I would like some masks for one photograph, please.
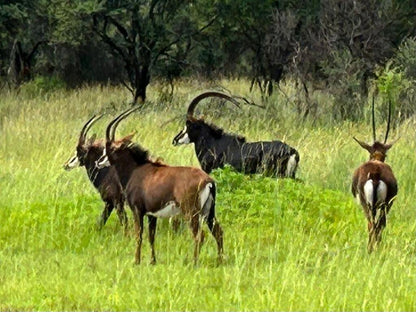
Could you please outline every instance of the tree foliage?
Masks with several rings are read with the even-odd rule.
[[[133,102],[146,100],[146,89],[154,73],[164,67],[171,68],[163,73],[170,79],[180,74],[181,66],[185,62],[190,49],[192,36],[204,29],[209,23],[198,28],[198,23],[192,22],[192,2],[173,0],[166,1],[158,0],[147,1],[143,0],[134,1],[103,1],[99,2],[89,1],[80,1],[69,13],[80,15],[82,20],[87,20],[90,28],[97,37],[106,45],[113,56],[122,60],[127,80],[124,85],[132,92]]]
[[[29,79],[32,75],[31,71],[35,56],[38,51],[40,45],[47,42],[48,38],[48,25],[45,12],[46,5],[46,1],[40,0],[30,1],[24,0],[22,1],[8,1],[0,4],[0,74],[9,74],[9,78],[13,83],[18,84],[25,80]]]
[[[288,0],[191,0],[187,1],[173,0],[77,0],[73,1],[19,0],[0,3],[0,75],[5,75],[13,60],[19,59],[30,68],[31,76],[13,79],[18,83],[35,75],[56,75],[74,88],[82,83],[100,82],[123,83],[132,93],[133,102],[145,101],[147,87],[154,77],[172,84],[177,77],[201,75],[206,78],[215,79],[220,76],[246,77],[252,80],[251,88],[258,87],[265,94],[271,94],[282,80],[289,79],[298,83],[303,98],[298,101],[298,111],[305,115],[312,114],[317,105],[310,96],[314,90],[324,89],[333,96],[337,103],[332,114],[338,118],[354,118],[362,113],[362,106],[369,91],[369,81],[380,78],[379,71],[397,54],[402,63],[411,62],[412,56],[397,48],[406,40],[416,35],[416,4],[410,0],[373,0],[365,1],[319,0],[298,1]],[[401,70],[411,75],[410,71],[401,66]]]

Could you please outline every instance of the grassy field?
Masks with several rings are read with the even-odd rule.
[[[372,255],[367,254],[367,226],[363,213],[349,192],[352,171],[369,156],[352,139],[353,135],[367,142],[371,137],[370,123],[301,122],[290,107],[276,95],[264,110],[247,106],[241,111],[227,105],[222,112],[213,104],[203,111],[207,119],[230,132],[243,134],[250,140],[282,139],[299,150],[301,160],[298,176],[301,181],[271,179],[256,175],[246,176],[233,172],[230,168],[214,171],[213,176],[218,183],[217,214],[225,233],[225,264],[218,266],[216,262],[216,245],[211,236],[204,243],[197,268],[192,263],[193,240],[185,223],[177,234],[173,232],[168,220],[159,220],[156,238],[157,266],[150,265],[150,253],[146,228],[140,267],[133,265],[135,244],[132,234],[132,217],[128,208],[130,233],[125,237],[115,213],[101,231],[97,230],[97,220],[103,206],[98,194],[90,183],[83,168],[66,173],[61,166],[74,152],[81,126],[92,114],[105,111],[109,114],[95,125],[92,131],[103,137],[106,124],[116,114],[129,106],[126,100],[130,95],[123,89],[108,87],[49,93],[26,91],[17,94],[1,94],[0,103],[0,310],[61,310],[244,311],[299,310],[316,311],[342,310],[389,311],[410,311],[416,309],[415,217],[416,199],[415,120],[408,120],[392,131],[390,138],[401,138],[389,153],[387,162],[392,166],[399,184],[399,195],[390,213],[382,244]],[[135,140],[168,163],[174,165],[198,165],[192,146],[172,147],[171,140],[183,126],[186,107],[192,97],[210,85],[183,83],[177,88],[172,103],[156,86],[149,89],[149,105],[119,125],[118,136],[137,131]],[[247,93],[248,83],[239,81],[223,81],[224,85],[234,93],[249,96],[259,102],[260,95]],[[381,138],[386,124],[379,122],[378,134]]]

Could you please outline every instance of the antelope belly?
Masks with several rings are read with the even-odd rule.
[[[181,211],[179,206],[173,201],[169,201],[171,202],[166,203],[166,205],[159,210],[155,212],[148,212],[145,214],[150,215],[155,217],[164,218],[169,218],[178,215]]]

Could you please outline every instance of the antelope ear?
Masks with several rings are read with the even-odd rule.
[[[136,133],[136,131],[128,135],[123,138],[123,141],[131,141],[134,136]]]
[[[366,143],[363,142],[354,137],[352,138],[363,148],[370,152],[371,152],[371,146]]]
[[[390,143],[388,144],[383,145],[385,146],[386,150],[389,150],[400,138],[400,137]]]
[[[96,139],[97,135],[94,133],[88,140],[88,145],[92,145]]]

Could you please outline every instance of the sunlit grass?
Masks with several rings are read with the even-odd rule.
[[[350,193],[350,183],[353,170],[369,156],[352,139],[353,134],[363,140],[371,140],[371,127],[365,123],[315,124],[311,120],[301,121],[278,93],[265,109],[244,106],[239,110],[229,105],[202,103],[200,108],[207,120],[231,132],[245,135],[248,140],[281,139],[299,150],[301,161],[297,181],[240,175],[229,168],[212,173],[218,184],[217,214],[225,233],[225,263],[217,266],[215,241],[210,237],[203,246],[198,267],[193,267],[192,256],[193,241],[186,224],[175,234],[167,220],[159,220],[156,238],[157,266],[150,265],[150,253],[146,228],[142,254],[143,262],[139,267],[133,265],[135,243],[132,234],[132,219],[129,210],[130,232],[125,237],[116,216],[112,216],[100,232],[95,223],[104,206],[82,168],[67,173],[61,166],[73,153],[82,124],[94,113],[107,112],[107,116],[95,124],[91,132],[103,137],[106,124],[116,114],[129,106],[129,95],[124,89],[112,87],[96,87],[45,95],[5,94],[0,98],[0,219],[0,310],[210,310],[246,311],[261,310],[374,310],[406,311],[415,310],[415,195],[415,120],[410,120],[391,132],[391,138],[401,137],[388,154],[388,163],[392,166],[399,183],[399,195],[390,213],[382,244],[371,256],[366,251],[366,223],[360,207],[355,203]],[[135,140],[169,164],[199,166],[192,146],[173,147],[170,142],[183,125],[187,103],[200,91],[217,87],[206,82],[180,82],[171,101],[154,85],[149,91],[149,104],[120,124],[117,135],[121,136],[136,131]],[[260,94],[247,92],[249,83],[242,81],[221,81],[222,85],[235,94],[247,96],[260,103]],[[383,129],[381,124],[378,132],[382,136]]]

